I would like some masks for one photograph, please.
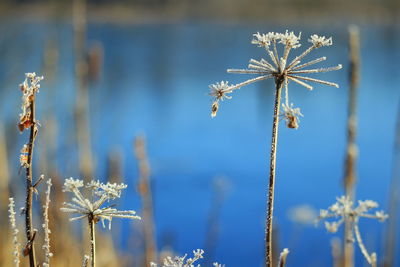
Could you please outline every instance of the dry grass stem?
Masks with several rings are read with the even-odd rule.
[[[138,161],[139,175],[138,191],[141,197],[143,209],[142,208],[143,229],[144,233],[145,255],[145,265],[148,266],[152,262],[157,259],[157,249],[155,235],[154,230],[155,232],[153,209],[153,200],[151,187],[150,172],[150,168],[148,159],[146,151],[146,146],[144,137],[136,137],[134,147],[136,157]]]
[[[88,85],[88,63],[86,57],[86,52],[85,48],[86,42],[86,0],[73,0],[73,21],[74,39],[75,61],[75,69],[77,89],[76,94],[75,119],[76,119],[76,131],[79,154],[79,164],[80,172],[84,180],[88,182],[93,173],[93,158],[91,150],[90,133],[90,127],[88,115],[89,106]]]
[[[345,159],[344,187],[346,196],[353,200],[354,200],[355,196],[356,166],[356,162],[358,154],[358,148],[356,142],[357,118],[356,112],[357,104],[357,89],[359,81],[360,64],[359,53],[360,55],[359,34],[359,29],[355,26],[349,27],[349,33],[350,69],[349,75],[350,79],[349,98],[348,111],[347,134],[347,149]],[[354,250],[352,232],[353,227],[352,222],[348,217],[345,222],[344,239],[344,249],[343,258],[344,267],[350,267],[354,266]]]

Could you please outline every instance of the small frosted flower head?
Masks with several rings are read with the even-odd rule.
[[[66,179],[64,183],[62,191],[65,192],[74,192],[74,190],[78,189],[84,186],[84,184],[83,180],[75,179],[71,177],[71,178]]]
[[[209,86],[211,90],[210,93],[211,96],[215,98],[215,100],[219,101],[220,100],[224,100],[224,98],[229,99],[231,99],[231,97],[232,96],[226,95],[232,92],[231,86],[229,86],[228,81],[220,81],[222,82],[218,82]]]
[[[293,31],[289,33],[287,30],[286,31],[284,34],[280,34],[280,40],[279,42],[287,47],[293,48],[297,48],[301,46],[299,43],[301,37],[301,33],[300,32],[298,36],[295,35]]]
[[[105,194],[106,194],[108,198],[112,199],[119,198],[121,195],[122,190],[127,188],[127,185],[123,183],[119,184],[115,183],[107,183],[105,184],[98,181],[93,181],[93,180],[87,184],[85,188],[92,188],[93,191],[95,195],[100,197]]]
[[[389,216],[388,215],[383,212],[385,211],[376,211],[375,214],[376,217],[380,222],[384,222]]]
[[[271,41],[271,37],[275,37],[275,35],[271,35],[271,33],[265,34],[261,34],[258,32],[255,34],[253,34],[253,38],[254,37],[251,42],[253,44],[259,45],[257,46],[260,47],[267,47],[269,46]]]
[[[215,83],[217,84],[212,84],[209,86],[210,90],[210,95],[215,98],[214,99],[211,110],[211,116],[214,117],[216,116],[219,106],[219,100],[223,101],[225,99],[231,99],[232,97],[228,95],[228,94],[232,92],[232,86],[229,85],[227,81],[222,81],[220,82]]]
[[[327,38],[324,36],[319,36],[315,34],[313,35],[311,35],[309,40],[308,41],[314,45],[317,48],[324,46],[331,46],[333,44],[332,41],[332,37],[328,38]]]

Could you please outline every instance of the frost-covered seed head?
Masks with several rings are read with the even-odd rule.
[[[280,34],[280,40],[279,42],[284,45],[291,48],[297,48],[301,46],[301,45],[299,42],[301,37],[301,33],[300,32],[298,36],[295,35],[293,31],[289,33],[286,29],[286,31],[284,34]]]
[[[333,44],[332,39],[332,37],[328,38],[327,38],[324,36],[319,36],[315,34],[310,36],[310,39],[307,40],[314,45],[317,48],[324,46],[331,46]]]

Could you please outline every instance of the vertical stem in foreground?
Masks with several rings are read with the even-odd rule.
[[[95,267],[95,232],[95,225],[93,215],[89,216],[88,215],[88,219],[90,231],[90,235],[91,253],[91,266],[94,267]]]
[[[266,230],[265,236],[266,248],[266,267],[272,267],[272,229],[273,218],[274,196],[275,175],[276,163],[276,156],[278,137],[279,116],[280,108],[281,93],[284,82],[284,75],[275,78],[276,87],[274,109],[274,113],[272,129],[271,153],[270,156],[270,169],[268,197],[267,209]]]
[[[25,219],[26,233],[27,241],[29,245],[28,249],[29,251],[29,261],[31,267],[36,267],[35,251],[34,244],[33,236],[32,209],[32,198],[33,194],[32,177],[32,159],[34,147],[34,143],[36,136],[37,130],[35,118],[35,94],[33,93],[31,97],[30,106],[30,119],[29,119],[32,124],[30,127],[30,133],[28,147],[28,155],[26,173],[26,192],[25,215]]]

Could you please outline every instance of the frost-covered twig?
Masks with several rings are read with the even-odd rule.
[[[26,129],[30,129],[29,142],[25,146],[24,144],[20,158],[21,167],[26,168],[26,192],[25,215],[25,219],[27,244],[25,252],[29,254],[30,267],[36,267],[36,263],[34,243],[34,235],[35,237],[32,221],[32,197],[34,189],[32,181],[32,163],[34,144],[37,134],[38,129],[37,125],[38,123],[35,117],[35,94],[39,92],[40,86],[40,81],[44,78],[39,76],[34,73],[26,73],[24,82],[20,86],[23,95],[22,98],[22,111],[18,125],[20,131],[22,132]]]
[[[18,267],[20,263],[20,254],[19,252],[20,248],[20,244],[18,241],[18,235],[19,231],[17,228],[15,214],[16,216],[14,199],[13,198],[9,198],[9,220],[13,238],[13,250],[14,266]]]
[[[45,195],[46,195],[45,204],[43,207],[43,218],[44,222],[43,222],[42,226],[44,230],[44,244],[42,247],[45,253],[45,259],[43,265],[45,267],[51,266],[50,265],[50,259],[53,255],[50,250],[50,234],[51,232],[49,228],[49,213],[48,215],[50,200],[50,195],[52,183],[51,184],[51,179],[48,179],[47,184],[47,189]]]

